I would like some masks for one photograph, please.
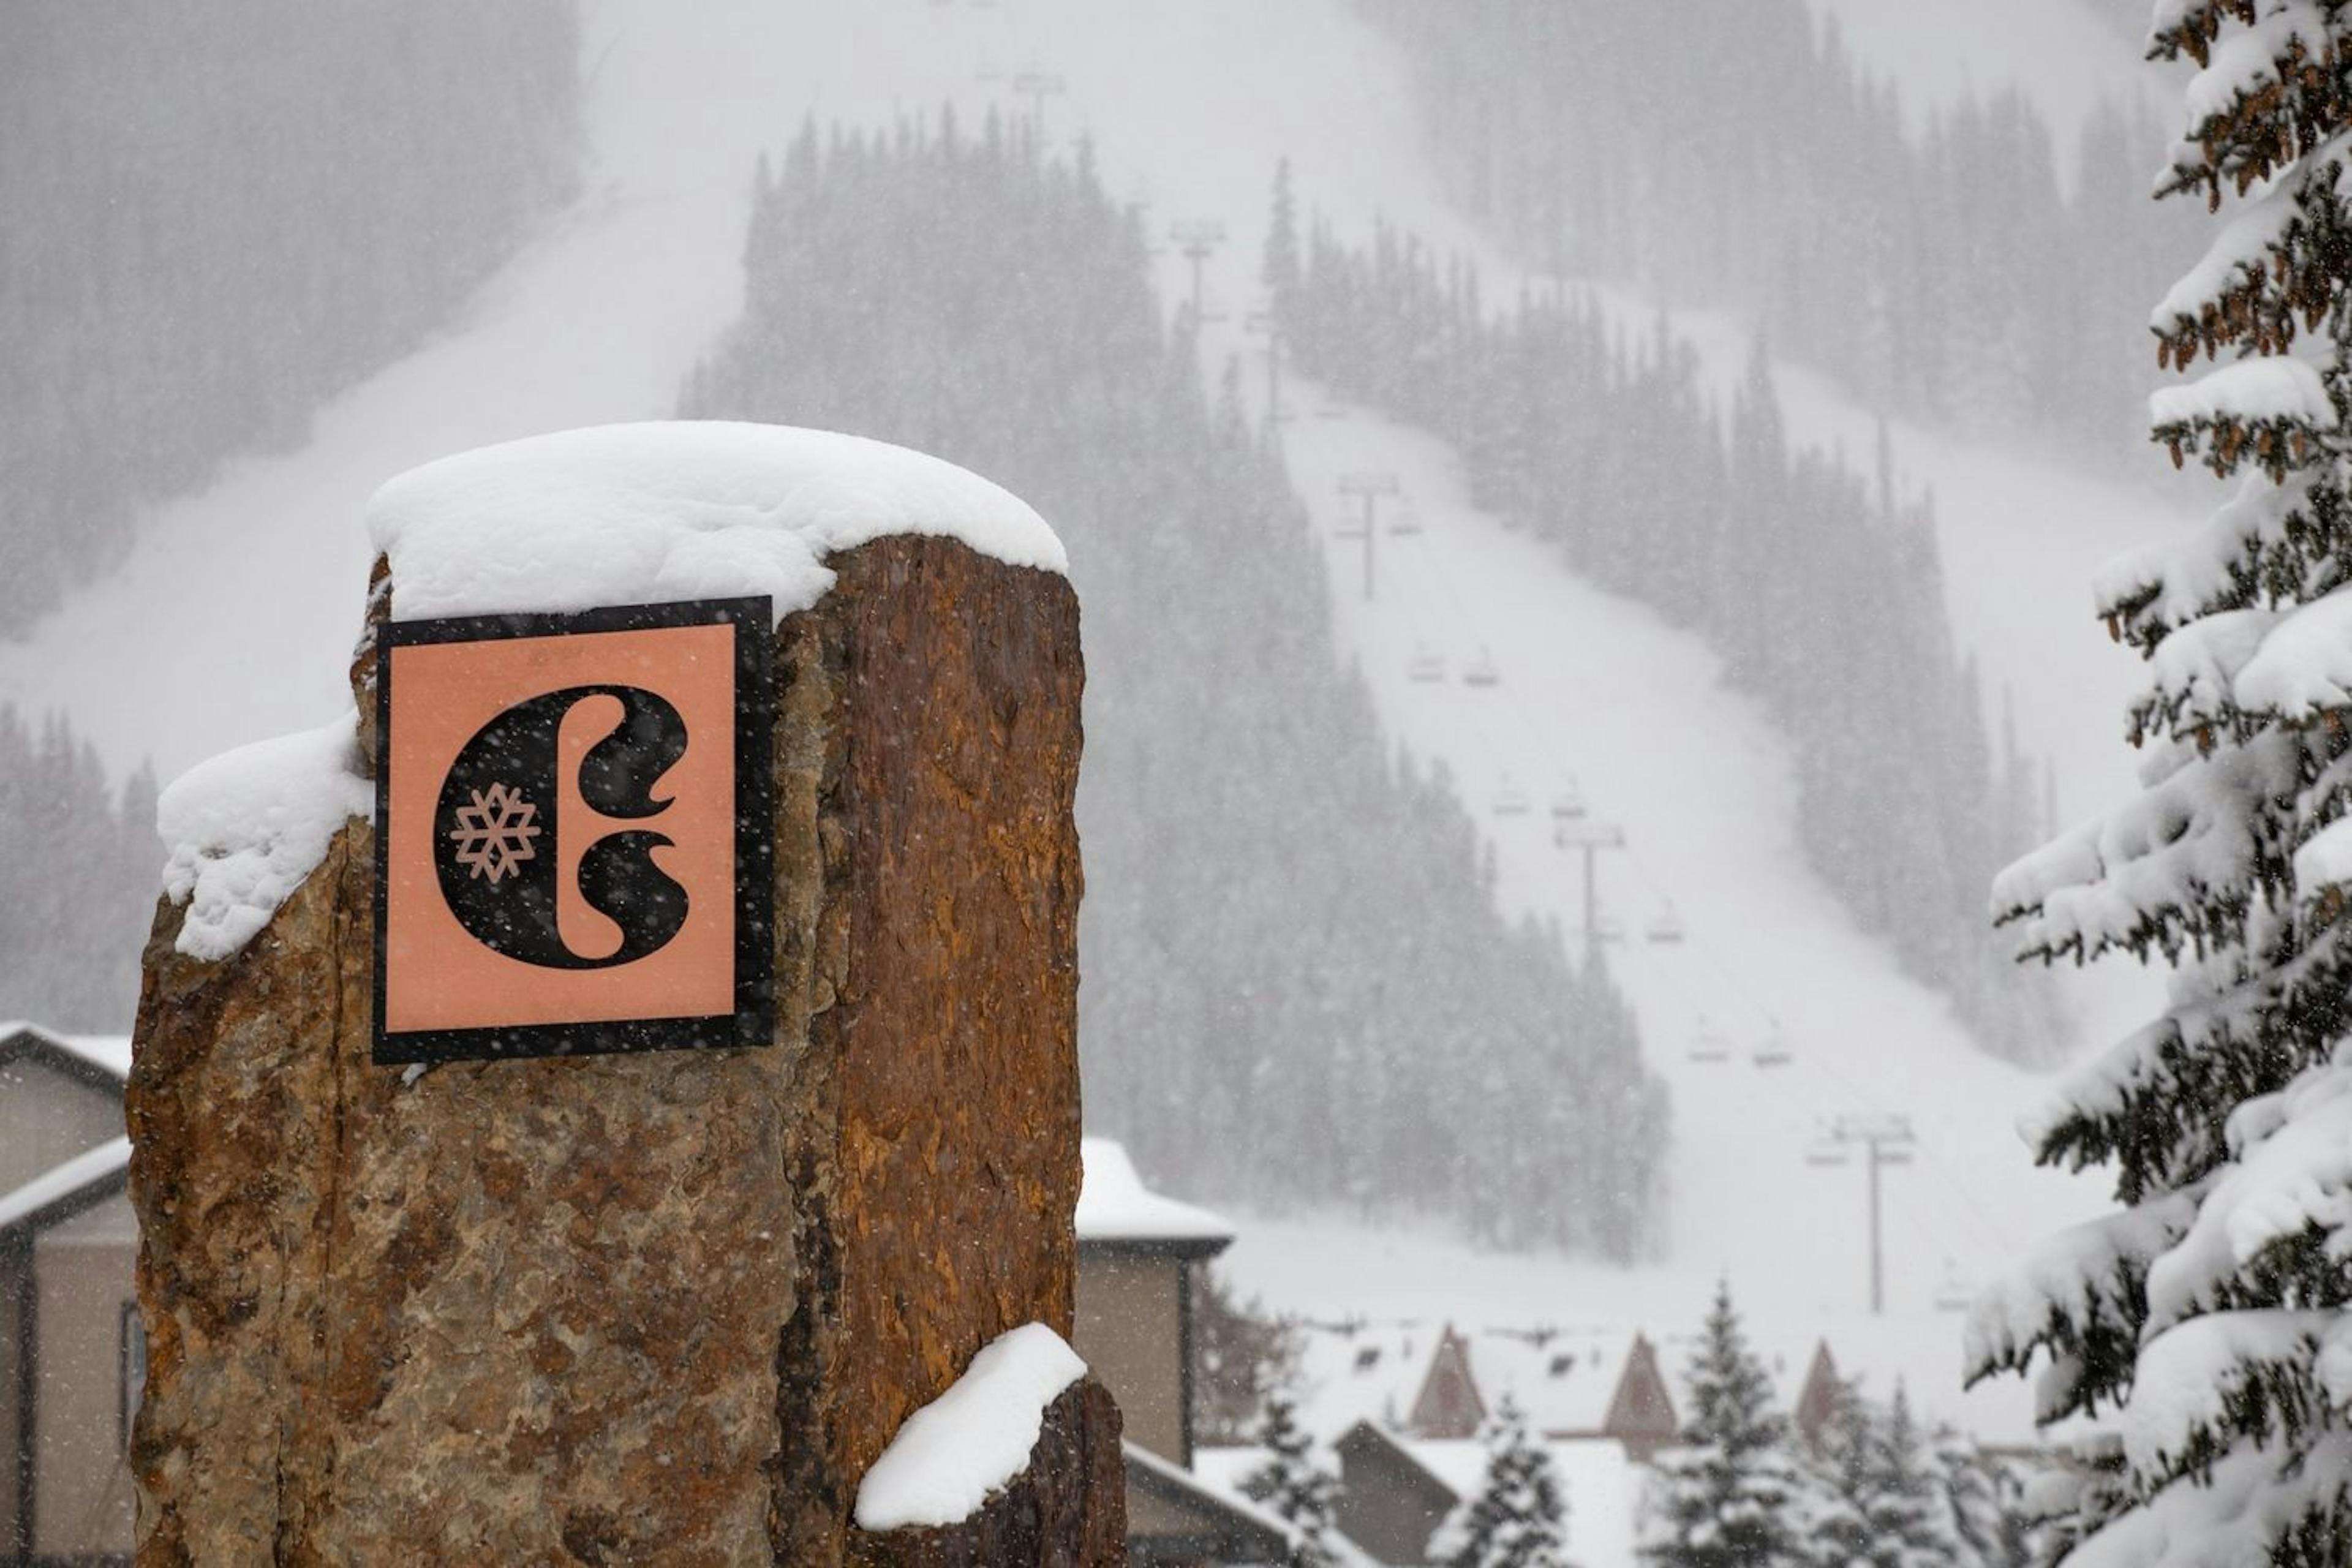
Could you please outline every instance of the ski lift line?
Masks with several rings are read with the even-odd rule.
[[[1764,1021],[1768,1032],[1786,1032],[1777,1014],[1731,964],[1717,945],[1685,922],[1683,941],[1676,945],[1697,955],[1740,1004]],[[1959,1198],[1968,1216],[1993,1247],[2006,1246],[2007,1238],[1967,1187],[1924,1141],[1916,1145],[1923,1164],[1934,1171],[1940,1184]],[[1480,622],[1473,616],[1439,550],[1423,542],[1425,534],[1415,537],[1428,574],[1450,604],[1464,633],[1473,640]],[[1814,1051],[1805,1051],[1791,1065],[1814,1067],[1858,1109],[1882,1114],[1885,1109],[1874,1097]],[[1790,1110],[1811,1117],[1821,1116],[1818,1097],[1800,1099],[1797,1085],[1780,1072],[1757,1070],[1743,1075],[1742,1083],[1763,1085]],[[1523,739],[1531,742],[1558,773],[1570,773],[1543,728],[1536,723],[1516,688],[1504,686]],[[1621,846],[1621,858],[1630,863],[1637,880],[1656,902],[1673,907],[1661,878],[1629,840]],[[1499,742],[1485,712],[1473,712],[1473,724],[1489,757],[1499,758],[1511,754]],[[1940,1232],[1953,1211],[1947,1207],[1942,1216],[1922,1215]],[[1915,1191],[1899,1201],[1902,1208],[1912,1211],[1917,1199],[1927,1196]],[[1633,943],[1620,960],[1633,956]]]
[[[1715,943],[1686,924],[1680,947],[1697,954],[1744,1006],[1763,1019],[1769,1032],[1786,1034],[1777,1013],[1737,971]],[[1420,550],[1429,574],[1451,605],[1464,633],[1472,638],[1480,623],[1472,615],[1439,550],[1423,544]],[[1530,741],[1557,773],[1572,773],[1541,725],[1537,723],[1517,689],[1507,683],[1504,688],[1523,741]],[[1922,1144],[1923,1163],[1935,1171],[1940,1182],[1961,1198],[1969,1215],[1994,1246],[2006,1245],[2000,1229],[1947,1165]],[[1874,1114],[1885,1110],[1871,1094],[1813,1051],[1805,1051],[1792,1064],[1816,1068],[1858,1108]],[[1759,1070],[1743,1075],[1743,1082],[1762,1084],[1792,1110],[1812,1117],[1820,1116],[1818,1099],[1799,1099],[1797,1086],[1780,1072]],[[1662,879],[1629,840],[1620,846],[1622,858],[1630,862],[1639,882],[1655,901],[1672,907]],[[1509,756],[1484,712],[1473,712],[1473,723],[1490,758]]]

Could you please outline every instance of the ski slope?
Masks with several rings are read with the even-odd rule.
[[[1786,738],[1725,690],[1704,645],[1587,584],[1467,505],[1452,456],[1434,441],[1295,386],[1286,457],[1326,531],[1339,520],[1339,475],[1363,468],[1396,472],[1423,531],[1391,542],[1379,597],[1362,600],[1358,559],[1335,540],[1328,556],[1343,657],[1361,660],[1389,729],[1423,755],[1445,758],[1494,848],[1506,908],[1581,923],[1577,862],[1553,846],[1545,808],[1562,772],[1574,772],[1593,813],[1623,827],[1631,848],[1601,858],[1601,901],[1636,937],[1612,952],[1675,1102],[1670,1255],[1658,1268],[1622,1273],[1538,1258],[1475,1260],[1433,1238],[1369,1238],[1338,1225],[1250,1223],[1232,1263],[1244,1288],[1297,1309],[1492,1313],[1692,1321],[1719,1269],[1775,1324],[1848,1322],[1878,1367],[1949,1391],[1958,1326],[1935,1301],[2097,1196],[2085,1185],[2031,1172],[2008,1126],[2037,1082],[1978,1053],[1938,996],[1900,977],[1885,946],[1844,917],[1794,850]],[[689,365],[740,309],[741,241],[753,162],[814,116],[870,125],[940,105],[1037,114],[1059,147],[1087,136],[1114,194],[1145,204],[1154,230],[1191,217],[1222,220],[1229,239],[1206,265],[1205,370],[1240,355],[1259,386],[1263,350],[1244,331],[1275,157],[1290,156],[1301,201],[1350,236],[1382,214],[1479,261],[1492,299],[1508,298],[1515,272],[1444,206],[1419,156],[1402,60],[1338,0],[1197,0],[1110,5],[1071,0],[830,7],[807,0],[604,0],[591,8],[591,194],[510,266],[443,338],[321,410],[302,450],[240,464],[209,489],[168,507],[126,566],[0,654],[0,700],[67,710],[118,769],[148,755],[168,777],[213,751],[332,717],[366,574],[361,506],[383,478],[446,451],[563,426],[665,415]],[[1901,426],[1892,439],[1906,488],[1935,487],[1956,626],[2016,694],[2025,745],[2057,758],[2063,799],[2084,804],[2125,787],[2129,757],[2113,739],[2132,670],[2087,618],[2090,571],[2110,553],[2189,521],[2187,509]],[[1907,1112],[1920,1133],[1920,1163],[1887,1174],[1889,1317],[1865,1324],[1862,1174],[1806,1164],[1822,1118],[1861,1110]],[[1867,452],[1874,421],[1817,377],[1780,378],[1793,434]],[[1673,318],[1726,386],[1746,362],[1748,328],[1719,315]],[[1988,1431],[2021,1426],[2021,1389],[1949,1406]],[[1411,682],[1405,664],[1424,641],[1449,660],[1446,682]],[[1504,675],[1498,688],[1465,688],[1461,662],[1486,647]],[[1487,809],[1507,780],[1535,797],[1528,817],[1496,817]],[[1733,1043],[1725,1062],[1690,1059],[1701,1019]],[[1680,944],[1637,939],[1671,905],[1687,934]],[[1171,302],[1189,286],[1188,262],[1170,253],[1159,264]],[[1611,307],[1646,325],[1647,302],[1612,293]],[[1788,1049],[1786,1068],[1756,1067],[1757,1049]],[[1059,89],[1016,94],[1024,73]]]

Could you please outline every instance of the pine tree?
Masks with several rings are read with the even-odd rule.
[[[1850,1383],[1840,1387],[1835,1408],[1807,1472],[1803,1560],[1818,1568],[2013,1568],[2007,1549],[2015,1531],[1994,1489],[1993,1475],[1951,1428],[1921,1426],[1899,1386],[1890,1405],[1874,1405]]]
[[[1531,1436],[1517,1403],[1507,1394],[1483,1436],[1488,1457],[1485,1481],[1479,1495],[1452,1521],[1432,1546],[1450,1568],[1564,1568],[1567,1501],[1550,1457]]]
[[[2206,531],[2110,567],[2099,587],[2110,633],[2150,659],[2149,681],[2129,715],[2145,790],[2106,818],[2068,835],[2002,875],[1994,900],[2027,956],[2083,961],[2119,949],[2176,968],[2166,1012],[2068,1083],[2035,1122],[2042,1163],[2113,1165],[2119,1212],[2052,1239],[1971,1320],[1969,1357],[1977,1376],[2048,1357],[2037,1400],[2045,1419],[2104,1415],[2117,1430],[2090,1451],[2103,1461],[2055,1526],[2061,1552],[2103,1563],[2343,1564],[2352,1538],[2352,1433],[2341,1361],[2352,1330],[2351,1060],[2343,1052],[2352,946],[2344,888],[2352,878],[2351,771],[2341,632],[2352,563],[2352,364],[2345,132],[2352,124],[2352,19],[2343,0],[2285,7],[2263,0],[2167,0],[2157,8],[2154,56],[2196,62],[2184,135],[2158,192],[2232,207],[2208,252],[2158,308],[2158,364],[2202,376],[2161,389],[2152,402],[2156,439],[2234,484]]]
[[[1290,163],[1286,157],[1277,161],[1265,247],[1262,266],[1262,280],[1268,290],[1272,308],[1278,316],[1287,316],[1295,308],[1296,295],[1302,283],[1302,268]]]
[[[1290,1568],[1327,1568],[1341,1561],[1329,1546],[1339,1490],[1338,1479],[1313,1462],[1310,1436],[1297,1423],[1295,1403],[1289,1395],[1278,1393],[1267,1400],[1265,1419],[1256,1435],[1257,1443],[1268,1450],[1268,1461],[1240,1481],[1244,1494],[1265,1505],[1294,1529],[1297,1542],[1288,1561]]]
[[[1251,1442],[1250,1427],[1295,1372],[1298,1351],[1295,1331],[1284,1321],[1269,1317],[1256,1299],[1242,1304],[1218,1269],[1204,1266],[1194,1270],[1194,1310],[1192,1340],[1193,1417],[1196,1442],[1207,1446],[1229,1446]]]
[[[1691,1415],[1685,1430],[1686,1446],[1661,1452],[1646,1509],[1643,1558],[1656,1568],[1770,1568],[1802,1561],[1798,1540],[1799,1476],[1786,1424],[1773,1407],[1773,1394],[1767,1371],[1746,1342],[1727,1281],[1720,1284],[1685,1379]]]

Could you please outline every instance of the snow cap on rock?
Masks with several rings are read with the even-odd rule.
[[[976,1353],[964,1373],[935,1401],[910,1415],[861,1481],[854,1512],[858,1527],[868,1531],[950,1525],[970,1518],[1024,1468],[1043,1430],[1045,1411],[1063,1392],[1087,1373],[1086,1363],[1049,1326],[1034,1322],[1009,1331]]]
[[[884,536],[908,534],[950,537],[1005,563],[1065,573],[1067,560],[1060,541],[1033,509],[1004,489],[942,459],[865,437],[748,422],[682,421],[606,426],[535,437],[447,457],[402,474],[378,489],[366,510],[372,541],[391,563],[395,618],[582,610],[603,605],[716,597],[770,595],[777,618],[814,605],[834,582],[825,556]]]

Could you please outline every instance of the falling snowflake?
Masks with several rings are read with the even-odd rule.
[[[446,834],[457,846],[455,858],[475,877],[486,877],[494,885],[508,874],[519,874],[521,864],[536,858],[531,842],[542,830],[535,824],[536,805],[502,783],[493,783],[487,791],[473,790],[471,805],[459,807],[456,815],[457,826]]]

